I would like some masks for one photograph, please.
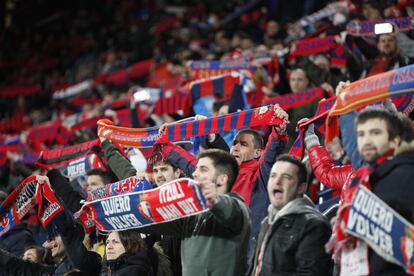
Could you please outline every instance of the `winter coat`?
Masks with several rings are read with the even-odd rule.
[[[333,159],[328,152],[325,147],[321,146],[315,146],[308,150],[309,160],[313,171],[316,178],[322,183],[326,186],[333,189],[337,191],[341,191],[341,196],[343,196],[343,191],[348,188],[354,176],[354,170],[351,164],[339,166],[335,165]]]
[[[403,217],[411,223],[414,223],[414,187],[413,183],[414,175],[414,141],[409,144],[404,143],[398,148],[395,155],[392,159],[381,164],[374,172],[370,178],[373,193]],[[399,266],[386,261],[378,255],[373,250],[369,250],[369,259],[371,275],[391,275],[395,276],[404,275],[409,275],[404,272],[403,268]]]
[[[16,256],[22,256],[26,247],[31,246],[36,244],[31,230],[27,228],[27,222],[23,222],[13,227],[13,229],[7,232],[0,237],[0,248]],[[1,271],[0,274],[1,276]]]
[[[62,276],[66,273],[74,269],[78,269],[91,276],[99,274],[101,267],[101,258],[97,253],[86,250],[82,243],[83,239],[83,227],[77,224],[73,227],[69,227],[64,233],[61,233],[62,240],[65,246],[65,251],[66,255],[61,262],[54,266],[32,263],[28,261],[24,261],[20,258],[14,256],[3,250],[0,250],[0,269],[8,273],[8,275],[25,276],[41,276],[45,275]]]
[[[212,207],[209,211],[193,216],[165,223],[139,228],[144,233],[149,233],[164,234],[177,237],[181,239],[181,249],[182,271],[182,276],[228,276],[243,275],[245,271],[247,261],[246,257],[248,240],[250,232],[249,213],[247,208],[239,196],[233,193],[229,193],[225,195],[219,195],[219,202]]]
[[[150,261],[148,257],[146,252],[139,252],[133,255],[128,255],[124,254],[120,256],[115,260],[107,261],[106,264],[107,267],[106,272],[100,274],[103,276],[126,276],[130,275],[149,276],[154,276]]]
[[[319,276],[330,275],[331,265],[331,258],[325,251],[325,244],[328,240],[331,234],[331,228],[326,218],[317,210],[308,198],[299,198],[290,202],[278,212],[271,205],[269,208],[269,216],[263,220],[256,250],[255,258],[249,270],[248,275],[254,276],[256,271],[258,256],[263,243],[265,243],[264,252],[262,259],[261,276],[282,275],[315,275]]]

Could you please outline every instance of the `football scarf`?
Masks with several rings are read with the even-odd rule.
[[[68,164],[73,161],[77,160],[85,156],[92,151],[99,152],[100,148],[99,147],[100,143],[99,139],[63,148],[43,151],[40,154],[39,159],[36,163],[36,165],[42,168],[54,168],[63,166]]]
[[[348,220],[344,230],[351,235],[365,241],[376,253],[389,262],[402,266],[409,274],[414,275],[414,256],[413,252],[414,236],[414,226],[364,186],[359,186],[356,191],[350,207]]]
[[[339,134],[339,126],[337,116],[338,116],[363,107],[369,104],[384,100],[390,98],[398,97],[407,94],[412,94],[414,91],[414,65],[410,65],[401,68],[356,81],[345,87],[341,93],[337,97],[335,105],[331,110],[326,121],[327,126],[326,137],[326,142],[328,143]]]
[[[200,120],[185,122],[170,124],[167,126],[164,134],[157,143],[164,143],[170,141],[176,141],[193,137],[198,137],[213,133],[218,133],[230,130],[248,128],[266,125],[277,125],[282,123],[282,120],[276,117],[273,111],[273,106],[264,106],[253,109],[245,110],[240,112],[230,113],[226,115],[212,117]]]
[[[248,71],[253,72],[257,69],[255,66],[251,66],[246,59],[240,58],[241,59],[218,61],[220,60],[209,61],[205,60],[196,61],[192,61],[189,66],[190,75],[193,80],[213,77],[232,73],[233,72]]]
[[[299,56],[306,56],[314,54],[323,52],[335,47],[336,45],[335,39],[334,36],[328,36],[326,37],[322,37],[310,38],[298,40],[294,42],[293,43],[291,47],[290,56],[292,58]]]
[[[304,123],[298,124],[297,128],[299,132],[297,137],[291,147],[289,151],[289,155],[292,155],[302,159],[304,155],[305,146],[304,143],[304,134],[305,130],[308,125],[313,123],[316,129],[322,136],[325,132],[325,120],[328,113],[334,104],[335,102],[335,96],[326,100],[321,100],[318,104],[318,108],[314,116]]]
[[[30,176],[17,186],[7,198],[3,202],[0,206],[0,236],[7,232],[13,227],[21,222],[28,213],[35,207],[36,203],[36,193],[39,181],[35,176]]]
[[[353,20],[348,23],[346,28],[349,35],[356,36],[371,36],[375,35],[374,28],[375,28],[375,24],[388,22],[396,25],[400,31],[407,31],[414,28],[414,20],[409,17],[404,17],[402,18],[392,18],[383,20],[369,21],[361,21]]]
[[[328,5],[324,8],[314,13],[309,15],[302,18],[299,22],[302,27],[306,27],[314,24],[322,19],[332,16],[336,13],[338,8],[344,8],[348,9],[348,4],[345,2],[336,2]]]
[[[279,104],[285,111],[291,109],[299,107],[312,102],[317,99],[322,99],[328,96],[329,93],[324,91],[321,87],[317,87],[294,93],[290,93],[283,95],[269,98],[263,103],[267,105],[274,104]]]
[[[124,193],[117,195],[86,202],[82,208],[90,217],[95,223],[98,229],[105,232],[116,231],[137,228],[159,223],[162,223],[206,212],[208,208],[207,203],[201,191],[201,189],[195,181],[187,178],[181,178],[165,184],[157,188],[140,192]]]
[[[60,202],[57,199],[50,185],[48,178],[44,176],[36,176],[32,175],[19,184],[0,206],[0,219],[1,223],[0,228],[0,236],[7,232],[22,221],[29,212],[37,206],[37,215],[43,227],[53,232],[53,227],[59,224],[60,219],[59,215],[64,209]]]
[[[62,175],[63,175],[68,178],[76,178],[80,176],[84,176],[90,170],[100,168],[104,171],[106,171],[105,165],[104,164],[98,154],[94,153],[92,153],[85,156],[70,162],[67,166],[63,167],[62,171]]]
[[[125,146],[136,147],[152,147],[156,141],[162,143],[167,141],[174,142],[181,141],[196,137],[204,136],[211,133],[216,133],[230,130],[246,128],[265,125],[276,125],[281,123],[282,121],[274,115],[272,106],[264,106],[262,107],[229,114],[221,116],[217,116],[195,121],[188,121],[178,122],[168,125],[166,129],[166,133],[162,136],[158,133],[158,128],[137,129],[120,127],[114,126],[112,122],[108,120],[102,120],[98,122],[98,136],[103,137],[114,142]]]

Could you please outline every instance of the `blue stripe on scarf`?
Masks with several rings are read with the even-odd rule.
[[[238,116],[238,114],[234,113],[232,114],[231,115],[231,120],[230,127],[233,129],[237,128]]]
[[[212,80],[213,86],[213,91],[214,95],[216,95],[220,97],[222,97],[224,93],[224,77],[222,77]]]
[[[244,127],[247,128],[250,126],[251,121],[253,113],[253,110],[248,110],[245,114],[245,116],[243,124]]]
[[[217,133],[218,133],[223,131],[224,125],[225,120],[224,117],[220,117],[218,118]]]

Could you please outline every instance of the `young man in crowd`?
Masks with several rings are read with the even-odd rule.
[[[330,275],[331,263],[331,258],[325,251],[325,245],[331,234],[331,228],[328,221],[315,207],[309,198],[304,195],[307,189],[307,173],[305,165],[298,159],[289,155],[280,155],[271,170],[267,190],[271,203],[268,210],[268,216],[263,220],[253,261],[250,266],[249,275],[253,276],[306,274],[307,275]]]
[[[334,166],[332,160],[320,144],[315,134],[310,133],[306,134],[305,142],[309,152],[310,162],[315,174],[326,186],[342,188],[343,199],[348,198],[351,192],[351,188],[360,185],[361,177],[355,177],[365,170],[370,169],[369,185],[373,193],[410,222],[414,222],[413,218],[414,202],[413,204],[414,189],[410,182],[414,176],[414,161],[413,130],[409,119],[382,107],[368,107],[357,115],[355,124],[358,150],[361,157],[366,165],[355,172],[351,165],[341,166]],[[406,275],[402,268],[385,260],[370,249],[368,257],[357,265],[363,270],[370,270],[373,275]],[[338,238],[338,231],[343,231],[341,225],[345,222],[339,217],[334,234],[334,238]]]
[[[179,237],[181,241],[182,275],[187,276],[200,274],[217,275],[244,275],[247,261],[246,255],[250,229],[249,211],[239,196],[230,192],[236,180],[239,171],[237,162],[229,153],[216,149],[210,149],[201,153],[198,157],[196,168],[193,174],[194,179],[198,182],[210,208],[208,212],[166,223],[141,228],[142,232],[164,234]]]
[[[279,105],[275,105],[273,111],[275,115],[283,121],[281,125],[273,127],[269,136],[268,141],[265,148],[263,139],[258,132],[250,129],[240,131],[233,140],[233,144],[230,150],[230,154],[235,158],[239,166],[240,171],[231,191],[240,194],[244,201],[251,211],[252,227],[250,248],[254,248],[255,240],[259,232],[261,220],[266,216],[269,200],[266,188],[270,170],[277,157],[284,151],[288,138],[286,131],[286,125],[288,121],[288,115]],[[186,176],[191,176],[195,169],[197,161],[194,156],[180,147],[168,142],[168,143],[160,145],[161,155],[174,165],[181,169]],[[216,139],[220,136],[216,133]]]

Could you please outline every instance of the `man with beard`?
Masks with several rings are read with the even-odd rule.
[[[368,107],[358,114],[355,122],[358,152],[366,165],[354,172],[352,165],[334,166],[332,160],[323,148],[314,134],[306,134],[305,142],[309,152],[310,162],[316,176],[325,176],[320,179],[328,187],[342,187],[342,207],[350,204],[354,191],[360,184],[367,187],[388,205],[410,222],[414,222],[414,203],[412,199],[414,195],[414,189],[411,183],[414,176],[414,158],[413,131],[410,119],[382,107]],[[359,242],[356,247],[346,248],[341,245],[349,235],[345,234],[343,228],[346,223],[344,216],[345,210],[338,214],[330,244],[336,249],[340,251],[343,257],[345,253],[364,256],[357,266],[362,271],[369,271],[373,275],[406,275],[402,268],[385,260],[372,250],[368,249],[365,243]],[[342,262],[348,258],[341,257]]]

